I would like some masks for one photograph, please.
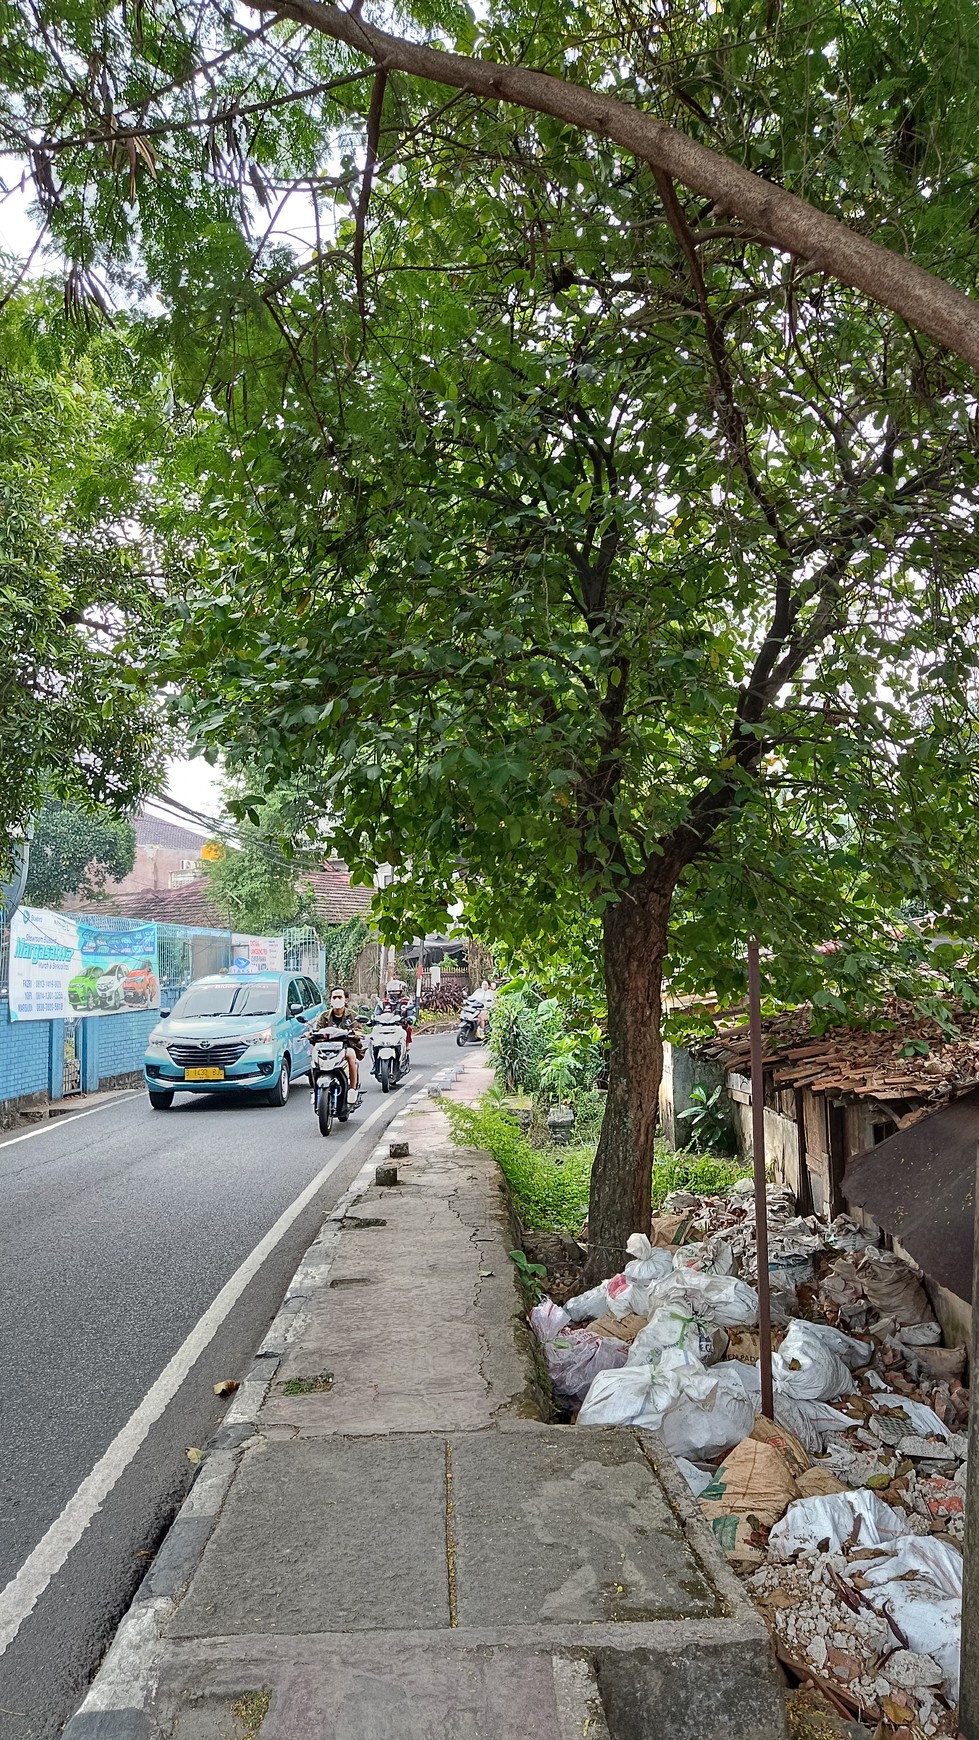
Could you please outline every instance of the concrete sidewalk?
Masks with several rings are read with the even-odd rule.
[[[487,1156],[454,1148],[444,1113],[426,1094],[412,1100],[315,1242],[83,1707],[66,1729],[67,1740],[251,1740],[459,1740],[777,1740],[784,1732],[780,1692],[766,1632],[717,1550],[686,1488],[648,1435],[623,1428],[583,1430],[548,1423],[509,1248],[512,1242],[498,1172]],[[372,1169],[399,1138],[410,1143],[395,1189],[377,1189]],[[469,1064],[452,1093],[472,1100],[489,1085],[490,1071]]]

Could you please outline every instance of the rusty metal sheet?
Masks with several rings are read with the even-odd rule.
[[[972,1296],[974,1206],[979,1138],[979,1090],[972,1090],[847,1162],[842,1189],[848,1203],[863,1208],[883,1230],[900,1241],[926,1274],[968,1302]]]

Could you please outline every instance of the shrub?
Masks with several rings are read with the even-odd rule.
[[[491,1027],[491,1057],[508,1089],[540,1094],[546,1101],[573,1100],[593,1087],[603,1065],[603,1053],[595,1025],[569,1025],[567,1014],[556,998],[542,998],[531,981],[516,981],[496,998]]]
[[[465,1146],[487,1149],[499,1165],[512,1194],[517,1213],[525,1226],[576,1233],[587,1213],[589,1183],[595,1145],[537,1150],[507,1113],[488,1104],[468,1106],[446,1101],[444,1106],[450,1118],[454,1138]]]
[[[445,977],[436,988],[430,985],[423,988],[419,1005],[423,1011],[446,1015],[458,1014],[466,995],[464,980],[459,976]]]

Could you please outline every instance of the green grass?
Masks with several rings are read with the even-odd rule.
[[[664,1146],[657,1145],[652,1184],[652,1202],[654,1211],[660,1208],[665,1198],[670,1192],[683,1189],[699,1195],[716,1195],[725,1193],[741,1178],[749,1174],[752,1169],[737,1159],[706,1154],[697,1154],[684,1150],[675,1153]]]
[[[231,1710],[244,1729],[243,1740],[254,1740],[269,1711],[271,1700],[271,1692],[267,1690],[245,1693],[241,1698],[232,1703]]]
[[[519,1129],[512,1117],[489,1097],[474,1106],[442,1101],[450,1118],[455,1139],[465,1146],[487,1149],[500,1166],[512,1194],[518,1215],[524,1226],[577,1233],[587,1214],[590,1177],[604,1105],[603,1095],[587,1096],[602,1105],[580,1108],[574,1134],[588,1137],[564,1148],[546,1142],[543,1125],[536,1119],[529,1136]],[[656,1210],[670,1191],[683,1188],[705,1195],[722,1193],[749,1170],[737,1160],[673,1151],[657,1146],[653,1175],[652,1204]]]
[[[280,1388],[284,1395],[292,1397],[328,1391],[333,1387],[334,1378],[332,1373],[325,1372],[314,1376],[289,1379],[281,1383]]]
[[[587,1213],[589,1181],[595,1148],[594,1141],[574,1146],[536,1148],[507,1113],[485,1102],[472,1106],[445,1101],[444,1107],[451,1121],[454,1138],[464,1146],[487,1149],[499,1164],[513,1196],[517,1213],[525,1226],[576,1233]]]

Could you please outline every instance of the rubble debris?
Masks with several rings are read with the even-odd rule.
[[[835,1732],[866,1733],[859,1722],[917,1740],[955,1736],[969,1397],[964,1346],[946,1347],[913,1262],[876,1246],[866,1231],[844,1215],[829,1225],[800,1215],[784,1187],[768,1187],[769,1259],[773,1291],[775,1422],[761,1417],[754,1210],[750,1178],[719,1198],[676,1192],[646,1237],[631,1238],[623,1274],[567,1303],[576,1330],[617,1349],[618,1362],[599,1372],[582,1400],[578,1423],[622,1422],[652,1430],[674,1454],[716,1537],[767,1616],[780,1660],[841,1718]]]

